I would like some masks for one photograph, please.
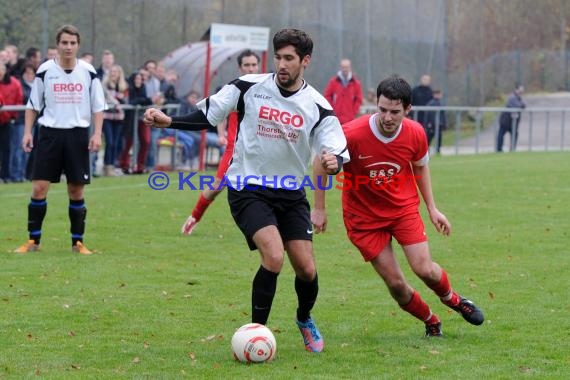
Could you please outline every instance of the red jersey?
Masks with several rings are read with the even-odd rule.
[[[417,211],[420,201],[411,164],[418,166],[426,165],[429,159],[427,138],[423,127],[413,120],[405,118],[395,135],[389,138],[382,136],[378,130],[375,122],[377,114],[372,115],[364,115],[342,126],[346,137],[351,161],[345,164],[342,172],[337,177],[343,190],[342,198],[344,218],[351,218],[353,223],[359,229],[373,229],[375,222],[385,222]]]

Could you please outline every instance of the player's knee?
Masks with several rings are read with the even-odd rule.
[[[406,302],[410,297],[410,287],[407,283],[404,278],[398,278],[386,283],[393,298],[399,303]]]
[[[425,264],[427,265],[423,265],[413,268],[415,274],[425,283],[432,283],[438,279],[438,274],[436,270],[436,267],[430,263]]]

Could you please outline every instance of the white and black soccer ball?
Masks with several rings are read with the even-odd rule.
[[[275,337],[269,328],[261,324],[255,323],[249,323],[236,330],[231,340],[231,345],[234,358],[239,361],[245,363],[257,363],[270,361],[275,358],[277,347]]]

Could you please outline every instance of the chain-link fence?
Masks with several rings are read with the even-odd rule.
[[[559,50],[518,50],[486,56],[481,45],[490,46],[497,39],[516,39],[517,35],[497,36],[485,32],[489,22],[513,22],[520,31],[525,20],[507,18],[517,6],[527,4],[526,0],[508,2],[491,0],[211,0],[18,0],[0,0],[0,43],[14,43],[23,52],[32,45],[43,49],[55,43],[55,30],[64,23],[76,23],[82,34],[81,51],[91,51],[95,56],[95,66],[99,65],[102,52],[106,48],[114,52],[117,61],[129,74],[149,58],[158,60],[183,44],[201,39],[212,23],[221,23],[270,27],[271,35],[283,27],[296,27],[308,31],[315,41],[313,60],[306,74],[308,81],[320,91],[324,88],[328,79],[336,73],[341,57],[352,59],[354,73],[360,78],[364,89],[375,88],[381,79],[396,72],[415,84],[423,73],[431,74],[433,86],[444,90],[447,105],[480,106],[489,100],[511,91],[515,82],[522,82],[527,88],[527,92],[569,90],[569,55],[565,49],[568,32],[564,31],[565,19],[553,6],[555,0],[531,3],[534,14],[539,14],[544,24],[539,29],[546,33],[547,26],[560,21],[560,41],[550,45]],[[234,61],[220,69],[211,84],[211,91],[232,79],[236,74]],[[465,52],[482,51],[472,63],[456,62],[458,49]]]

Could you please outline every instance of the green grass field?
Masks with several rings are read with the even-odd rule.
[[[431,225],[427,225],[434,259],[448,271],[453,287],[485,309],[486,322],[478,328],[467,324],[458,314],[450,312],[409,270],[400,253],[400,261],[408,278],[443,321],[444,339],[424,339],[422,324],[398,308],[381,281],[346,238],[341,217],[338,191],[328,191],[329,231],[314,238],[320,281],[319,299],[313,314],[326,340],[325,352],[317,355],[306,352],[293,319],[296,305],[292,271],[288,263],[281,274],[269,324],[278,342],[277,360],[265,365],[243,365],[231,359],[230,340],[235,328],[250,321],[250,283],[260,263],[256,252],[250,253],[228,210],[225,193],[215,202],[191,237],[180,235],[180,228],[198,196],[198,191],[177,191],[176,174],[171,172],[171,187],[160,192],[149,189],[146,176],[96,179],[87,189],[88,223],[85,244],[100,253],[86,258],[71,254],[65,185],[52,186],[40,253],[18,255],[9,252],[26,240],[26,216],[31,184],[0,185],[0,327],[0,379],[42,378],[139,379],[378,379],[432,378],[437,379],[567,379],[570,374],[570,248],[570,182],[568,153],[516,153],[432,158],[431,166],[436,202],[454,226],[451,238],[439,237]]]

